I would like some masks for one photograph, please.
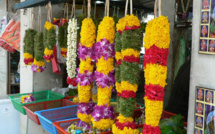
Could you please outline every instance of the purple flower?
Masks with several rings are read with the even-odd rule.
[[[91,48],[81,45],[81,43],[79,43],[78,51],[79,59],[86,60],[87,58],[92,56],[93,48]]]
[[[84,114],[82,113],[87,114],[91,114],[93,112],[95,105],[96,104],[91,101],[90,103],[79,103],[78,106],[78,113],[81,113]]]
[[[114,72],[115,71],[111,71],[108,75],[106,75],[97,71],[95,71],[95,76],[94,74],[95,81],[97,85],[97,86],[101,86],[102,88],[107,87],[114,86],[115,81]]]
[[[94,76],[93,77],[93,72],[88,72],[88,69],[87,71],[86,69],[84,74],[80,73],[77,74],[77,77],[76,82],[79,83],[81,84],[79,85],[86,86],[84,85],[89,85],[93,82]],[[79,71],[79,67],[77,70]]]
[[[32,70],[35,74],[37,71],[37,69],[40,69],[40,72],[43,72],[44,71],[46,67],[44,66],[38,66],[33,64],[31,67]]]
[[[94,109],[93,113],[91,114],[94,119],[94,121],[98,121],[102,119],[110,119],[114,120],[115,116],[114,115],[114,108],[111,106],[107,107],[107,104],[103,106],[96,106]]]
[[[113,58],[115,54],[114,47],[114,43],[111,44],[109,41],[104,38],[103,40],[102,38],[102,40],[98,42],[93,45],[93,52],[92,59],[97,60],[103,56],[106,61],[108,58]]]

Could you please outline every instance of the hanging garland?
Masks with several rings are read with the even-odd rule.
[[[68,49],[67,56],[67,71],[68,73],[67,82],[69,85],[73,85],[74,87],[77,86],[76,77],[76,63],[77,53],[76,55],[77,47],[77,21],[74,17],[72,20],[69,20],[68,30],[67,41],[67,51]]]
[[[43,33],[39,32],[38,31],[34,38],[34,62],[31,69],[32,69],[33,72],[43,72],[45,68],[45,63],[43,57],[44,46],[43,43]]]
[[[31,68],[33,72],[43,72],[45,68],[45,64],[43,56],[44,49],[43,38],[43,33],[41,32],[37,32],[35,36],[34,37],[34,62]],[[39,31],[41,31],[41,7],[39,6],[38,24]]]
[[[142,38],[142,36],[140,26],[140,22],[138,18],[132,14],[132,8],[131,11],[131,15],[127,15],[123,18],[119,20],[119,22],[117,26],[117,30],[118,32],[116,40],[117,44],[116,47],[116,57],[118,68],[117,66],[118,71],[116,77],[116,85],[119,104],[119,113],[120,113],[115,124],[113,125],[112,130],[113,134],[128,134],[126,133],[133,134],[139,134],[139,130],[137,129],[136,128],[134,120],[132,117],[134,113],[135,105],[136,101],[135,99],[137,90],[138,90],[139,68],[139,60]],[[127,3],[126,5],[126,10],[127,8]],[[127,14],[127,10],[125,13]]]
[[[90,17],[90,15],[88,15],[88,18],[85,18],[82,23],[81,31],[80,35],[81,37],[79,46],[78,50],[78,54],[80,59],[80,63],[78,71],[77,79],[78,83],[78,90],[79,100],[77,117],[82,121],[86,123],[90,123],[91,121],[91,114],[93,111],[95,103],[91,102],[90,101],[92,95],[92,91],[93,75],[94,65],[92,57],[92,49],[94,42],[95,44],[96,33],[96,29],[95,25],[93,21]],[[90,3],[88,0],[88,7]]]
[[[59,27],[58,42],[61,49],[61,55],[64,57],[68,56],[67,55],[67,36],[68,32],[67,31],[68,27],[68,23],[63,24],[65,25]]]
[[[111,127],[114,122],[114,110],[112,106],[110,106],[110,102],[112,91],[114,84],[114,54],[115,56],[114,48],[115,28],[115,23],[113,18],[111,17],[105,16],[107,17],[104,17],[100,24],[98,28],[97,43],[94,44],[94,59],[95,59],[97,63],[96,64],[97,68],[95,72],[95,81],[97,85],[98,95],[98,102],[92,114],[92,119],[93,127],[94,127],[101,130],[105,130],[111,128]]]
[[[43,38],[45,49],[43,58],[48,62],[50,62],[52,60],[53,56],[53,51],[54,47],[56,44],[56,28],[51,22],[52,15],[52,11],[51,2],[49,2],[46,7],[47,9],[48,7],[48,14],[47,18],[48,17],[46,22],[44,26],[45,28],[44,35],[43,37],[45,38]]]
[[[44,36],[43,40],[44,42],[45,49],[43,58],[48,62],[50,62],[52,60],[53,56],[53,50],[56,43],[56,28],[52,23],[48,22],[46,22],[44,26],[45,27]]]
[[[144,61],[145,83],[145,97],[144,97],[146,109],[145,110],[145,118],[146,116],[145,123],[143,129],[143,134],[147,133],[148,134],[161,134],[159,127],[159,123],[163,109],[163,105],[164,89],[167,84],[166,82],[167,74],[167,64],[168,52],[170,41],[170,25],[168,21],[168,17],[161,16],[152,20],[147,24],[145,36],[144,41],[144,46],[146,50],[145,52]]]
[[[37,32],[33,29],[28,29],[25,31],[24,44],[25,44],[24,47],[24,61],[25,65],[32,65],[32,64],[34,60],[34,36],[35,36]]]

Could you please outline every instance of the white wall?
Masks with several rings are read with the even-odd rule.
[[[215,73],[214,69],[215,65],[215,55],[210,55],[200,54],[198,53],[199,47],[200,26],[201,2],[200,0],[199,0],[194,0],[193,3],[193,19],[192,38],[192,46],[191,65],[190,85],[189,102],[188,122],[188,129],[187,133],[189,134],[193,134],[194,132],[194,127],[195,123],[194,119],[195,113],[195,90],[196,86],[204,87],[209,88],[215,89],[215,83],[214,81],[215,77]]]
[[[7,73],[8,73],[7,70],[7,57],[8,59],[7,51],[1,48],[0,49],[0,66],[1,64],[0,69],[0,96],[6,96],[7,94],[7,78],[8,80]],[[0,0],[0,26],[1,24],[1,20],[2,20],[5,15],[6,17],[6,0]]]

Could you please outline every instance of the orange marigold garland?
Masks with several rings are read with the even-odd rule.
[[[86,123],[90,123],[91,121],[91,113],[93,112],[94,104],[93,102],[90,102],[92,94],[93,79],[93,75],[94,65],[92,57],[92,49],[94,42],[95,44],[96,32],[96,28],[94,23],[92,19],[90,18],[85,18],[82,23],[81,31],[80,35],[81,37],[79,46],[78,50],[78,54],[80,59],[80,63],[77,76],[78,88],[79,102],[78,106],[78,110],[77,115],[80,120]]]
[[[115,28],[115,23],[113,18],[111,17],[104,17],[100,24],[98,28],[97,43],[94,44],[94,59],[95,59],[97,63],[96,64],[97,68],[95,72],[95,81],[97,85],[98,95],[98,102],[92,114],[92,119],[93,127],[94,127],[101,130],[106,130],[110,128],[114,122],[114,110],[112,106],[110,106],[110,101],[113,88],[114,84],[114,57],[115,53],[114,48]]]
[[[145,86],[145,97],[144,97],[146,109],[145,110],[145,118],[146,116],[145,122],[142,133],[145,134],[161,134],[159,127],[159,123],[163,109],[163,105],[164,89],[167,83],[166,84],[167,70],[167,64],[168,52],[170,41],[170,25],[168,21],[168,17],[161,16],[152,20],[147,24],[145,36],[144,41],[144,46],[146,49],[144,59],[144,63],[145,81],[146,85]]]
[[[139,70],[139,60],[141,45],[142,40],[142,36],[140,26],[140,22],[138,18],[132,14],[133,15],[128,15],[119,21],[119,25],[117,25],[117,29],[119,34],[122,33],[121,38],[122,43],[121,47],[117,50],[118,52],[115,59],[119,59],[116,65],[120,65],[120,76],[119,76],[121,81],[116,81],[117,91],[117,95],[120,96],[119,99],[119,109],[120,115],[117,119],[116,124],[113,125],[113,131],[112,129],[113,134],[128,134],[126,133],[133,134],[139,134],[139,130],[137,129],[136,128],[134,121],[132,117],[134,113],[133,111],[135,107],[136,99],[135,101],[136,93],[138,88]],[[121,82],[121,84],[118,83]]]

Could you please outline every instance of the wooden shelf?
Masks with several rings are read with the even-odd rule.
[[[11,84],[11,86],[20,86],[20,83],[13,83],[15,84]]]

